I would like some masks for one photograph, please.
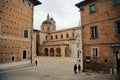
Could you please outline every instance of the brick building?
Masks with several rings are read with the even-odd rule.
[[[30,60],[32,61],[31,57],[32,55],[32,40],[33,24],[33,12],[34,6],[41,4],[42,3],[37,0],[0,0],[0,63],[7,63],[21,61],[25,61]]]
[[[47,18],[45,21],[44,20],[41,26],[41,30],[34,30],[34,35],[36,35],[36,39],[34,43],[36,43],[36,53],[41,56],[45,56],[58,57],[72,57],[77,58],[77,56],[79,60],[82,60],[82,58],[81,51],[82,53],[81,33],[81,29],[80,27],[76,27],[67,29],[60,30],[56,30],[56,23],[52,17],[51,19],[48,13]],[[82,61],[81,62],[80,64],[82,65]]]
[[[82,31],[83,43],[83,47],[84,65],[84,70],[89,70],[102,71],[109,72],[111,68],[114,71],[119,73],[120,71],[120,0],[85,0],[75,5],[80,9],[81,15],[81,21]]]

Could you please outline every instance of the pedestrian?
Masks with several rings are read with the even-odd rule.
[[[37,65],[38,63],[36,59],[35,63],[37,67]]]
[[[81,67],[79,63],[78,68],[79,73],[80,73]]]
[[[76,75],[77,71],[76,73],[77,67],[76,63],[74,66],[74,72]]]

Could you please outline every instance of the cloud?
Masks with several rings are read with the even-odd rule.
[[[50,16],[52,16],[56,22],[57,29],[69,28],[78,26],[80,18],[79,15],[80,17],[79,13],[79,9],[74,5],[79,2],[81,1],[79,0],[40,0],[41,3],[42,1],[42,5],[36,6],[34,9],[34,28],[36,29],[40,29],[40,27],[43,21],[46,20],[46,17],[49,12]]]

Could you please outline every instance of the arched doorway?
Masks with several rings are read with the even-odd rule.
[[[44,52],[46,53],[43,55],[48,56],[48,49],[46,47]]]
[[[15,57],[13,55],[11,59],[13,60],[11,61],[15,61]]]
[[[44,49],[42,48],[41,47],[39,52],[41,52],[37,54],[40,56],[40,55],[43,56],[44,54]]]
[[[61,56],[61,49],[60,48],[56,48],[56,56],[59,57]]]
[[[70,57],[70,52],[68,47],[66,47],[65,50],[65,57]]]
[[[50,56],[54,56],[54,49],[52,47],[50,50]]]

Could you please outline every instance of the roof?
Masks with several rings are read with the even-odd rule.
[[[37,0],[33,0],[34,6],[42,4],[41,2]]]
[[[94,1],[97,1],[95,0],[85,0],[81,2],[80,2],[75,5],[75,7],[76,5],[79,9],[81,5],[82,6]]]

